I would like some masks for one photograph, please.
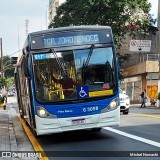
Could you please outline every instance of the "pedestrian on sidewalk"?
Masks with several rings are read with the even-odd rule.
[[[0,104],[2,104],[4,109],[5,110],[6,110],[7,98],[4,94],[3,97],[1,94],[0,96]]]
[[[146,103],[147,96],[146,95],[146,89],[141,93],[140,97],[141,95],[141,108],[145,108],[146,106],[145,102]]]

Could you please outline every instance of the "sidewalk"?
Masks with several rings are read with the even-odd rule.
[[[155,105],[150,105],[150,103],[146,103],[146,107],[144,108],[151,109],[160,109],[160,107],[158,107]],[[137,104],[130,104],[130,108],[131,107],[141,108],[141,104],[139,103],[135,103]]]
[[[17,103],[13,101],[15,99],[11,99],[9,96],[8,101],[8,102],[6,110],[3,110],[3,108],[0,108],[0,159],[8,159],[6,160],[13,159],[28,159],[26,158],[18,158],[20,157],[14,158],[8,158],[11,156],[7,156],[7,158],[2,158],[2,152],[8,152],[14,151],[23,152],[30,151],[30,152],[34,151],[34,150],[28,138],[25,133],[17,115],[15,108],[15,106],[13,106]],[[4,154],[6,153],[3,153]]]

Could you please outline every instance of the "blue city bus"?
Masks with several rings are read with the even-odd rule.
[[[15,79],[17,94],[17,99],[19,107],[20,115],[26,122],[37,136],[46,134],[85,129],[89,129],[92,131],[100,131],[102,127],[111,126],[118,126],[120,122],[119,92],[118,77],[118,62],[111,27],[107,26],[71,26],[67,27],[64,27],[35,32],[28,34],[26,41],[18,59],[15,71]]]

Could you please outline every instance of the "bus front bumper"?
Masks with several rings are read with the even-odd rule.
[[[35,117],[36,123],[36,129],[37,135],[43,135],[57,133],[68,131],[78,130],[85,129],[99,128],[103,127],[114,126],[118,126],[120,123],[120,107],[116,108],[118,109],[112,111],[99,114],[97,114],[86,116],[73,117],[61,118],[40,118],[40,117],[36,115]],[[74,122],[77,120],[84,120],[84,123],[80,124],[73,123],[74,120]]]

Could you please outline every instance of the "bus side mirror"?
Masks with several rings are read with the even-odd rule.
[[[25,58],[23,67],[24,73],[24,75],[28,78],[30,78],[29,70],[28,67],[27,58]]]
[[[26,53],[26,48],[23,48],[22,52],[24,56]]]
[[[23,55],[27,55],[27,54],[29,51],[29,47],[28,46],[24,48],[23,49],[22,51]]]
[[[29,72],[28,67],[25,67],[24,69],[24,73],[27,78],[30,78],[30,76]]]

